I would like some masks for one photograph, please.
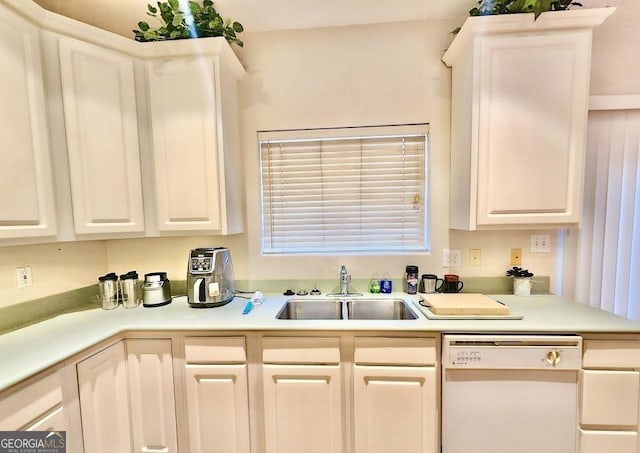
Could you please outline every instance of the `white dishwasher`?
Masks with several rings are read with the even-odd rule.
[[[442,453],[577,453],[578,376],[581,365],[582,338],[578,336],[508,335],[445,335],[443,343],[442,372]]]

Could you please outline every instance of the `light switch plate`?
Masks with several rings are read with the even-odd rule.
[[[16,272],[17,286],[19,288],[32,287],[32,275],[30,266],[22,267],[16,268]]]
[[[551,234],[532,234],[530,237],[530,252],[535,253],[546,253],[551,251]]]
[[[443,249],[443,264],[442,262],[443,267],[461,267],[461,249]]]
[[[522,249],[520,248],[512,248],[510,253],[511,259],[510,257],[510,262],[512,266],[518,266],[522,265]]]
[[[472,266],[479,267],[481,264],[481,249],[469,249],[469,265]]]

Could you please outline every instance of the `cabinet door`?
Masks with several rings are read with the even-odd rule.
[[[134,76],[134,66],[131,58],[90,44],[61,36],[59,40],[59,52],[70,177],[75,231],[79,234],[92,233],[144,232],[144,224]]]
[[[156,451],[166,453],[177,453],[177,443],[175,405],[171,340],[149,339],[131,339],[126,341],[128,378],[130,394],[131,424],[134,452],[147,453]]]
[[[622,427],[636,430],[638,425],[638,414],[640,406],[640,372],[636,371],[583,370],[581,374],[581,382],[582,392],[580,418],[581,426],[600,427]]]
[[[478,117],[476,122],[478,142],[477,205],[477,225],[485,225],[555,223],[579,223],[582,194],[586,118],[588,95],[588,75],[590,56],[590,30],[573,32],[491,36],[479,38],[478,59]]]
[[[267,453],[337,453],[342,451],[343,445],[342,435],[341,378],[340,366],[282,365],[263,365],[264,401],[265,445]]]
[[[364,366],[354,365],[354,405],[355,453],[385,453],[392,452],[415,453],[437,453],[439,446],[437,409],[438,405],[436,383],[436,372],[434,367],[406,367]]]
[[[229,365],[192,365],[186,364],[186,383],[190,446],[190,452],[195,453],[250,453],[247,374],[247,364]]]
[[[638,444],[638,436],[636,432],[613,431],[592,431],[580,430],[580,453],[603,453],[607,452],[624,453],[636,453]]]
[[[128,403],[129,399],[124,342],[118,342],[77,364],[78,380],[85,452],[92,453],[131,452],[130,430],[130,420]]]
[[[217,92],[220,81],[216,79],[217,72],[216,63],[212,58],[201,57],[197,58],[178,58],[171,60],[147,62],[147,70],[150,105],[156,197],[156,207],[159,231],[194,230],[221,230],[221,214],[218,136],[218,102]]]
[[[12,238],[55,235],[56,229],[49,143],[45,113],[45,105],[38,29],[24,19],[0,5],[0,94],[3,105],[0,114],[0,238]]]

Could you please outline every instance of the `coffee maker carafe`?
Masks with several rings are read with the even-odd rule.
[[[235,286],[232,262],[229,249],[222,247],[215,247],[213,248],[198,248],[190,251],[187,272],[187,284],[188,304],[193,307],[214,307],[223,305],[231,301],[235,295]]]

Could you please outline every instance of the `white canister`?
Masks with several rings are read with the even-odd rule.
[[[514,295],[519,296],[530,296],[531,293],[532,279],[531,277],[513,277],[514,291]]]

